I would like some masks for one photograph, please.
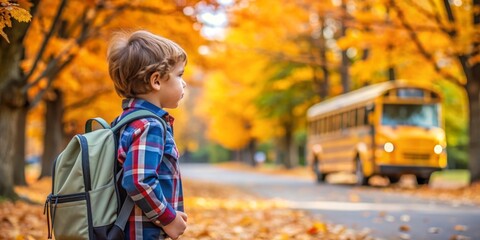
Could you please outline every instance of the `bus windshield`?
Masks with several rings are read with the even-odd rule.
[[[393,126],[402,125],[406,125],[424,127],[439,127],[438,114],[438,105],[436,104],[425,105],[413,104],[384,104],[383,107],[382,121],[382,125]]]

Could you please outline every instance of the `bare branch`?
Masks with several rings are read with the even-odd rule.
[[[45,94],[50,87],[52,83],[52,81],[53,80],[49,79],[47,85],[44,89],[40,90],[30,103],[29,108],[30,109],[34,108],[42,99]]]
[[[54,67],[51,67],[52,70],[44,72],[45,76],[49,76],[47,78],[47,86],[34,96],[33,99],[30,104],[29,108],[34,108],[42,99],[45,94],[49,89],[55,79],[56,75],[62,71],[65,67],[69,65],[76,55],[73,54],[69,56],[67,60],[62,63],[60,63],[57,65],[51,65]]]
[[[140,12],[156,14],[163,15],[168,15],[173,14],[177,12],[182,9],[180,7],[170,10],[163,10],[158,8],[145,6],[136,6],[126,3],[128,4],[122,4],[117,6],[112,10],[114,11],[105,17],[105,18],[100,25],[96,26],[92,31],[92,36],[96,36],[100,30],[102,28],[109,24],[116,17],[121,14],[128,10],[129,11],[140,11]]]
[[[29,77],[30,78],[37,67],[39,62],[43,55],[52,36],[58,25],[59,21],[60,18],[66,5],[67,0],[62,0],[59,6],[49,31],[48,32],[43,41],[32,66],[32,67],[28,73],[25,77],[25,82],[28,82]],[[28,89],[24,88],[21,90],[25,93]]]
[[[417,2],[410,0],[405,0],[408,4],[414,7],[418,12],[422,14],[429,19],[434,19],[437,25],[438,29],[447,34],[453,36],[455,33],[455,29],[451,27],[448,27],[442,22],[441,17],[438,12],[432,13],[425,9],[420,6]],[[431,0],[429,0],[431,6],[435,9],[436,7],[435,3]]]
[[[82,15],[75,24],[74,27],[80,26],[81,30],[79,34],[75,39],[76,46],[81,47],[85,44],[88,39],[95,36],[99,33],[101,28],[105,26],[121,13],[126,10],[137,10],[152,13],[157,13],[162,12],[160,9],[149,7],[134,6],[130,4],[124,4],[117,7],[114,12],[107,16],[103,23],[97,26],[92,26],[99,14],[100,10],[104,8],[104,4],[97,4],[94,9],[85,8]],[[26,92],[32,87],[38,84],[42,79],[47,78],[48,83],[46,88],[40,91],[34,98],[31,105],[34,106],[39,102],[59,73],[74,60],[78,53],[72,53],[71,50],[75,45],[70,45],[64,49],[61,53],[56,56],[49,62],[47,66],[39,76],[24,87],[22,90]],[[163,13],[172,13],[179,10],[178,9],[170,11],[163,11]],[[88,14],[89,11],[93,11],[93,15]],[[59,18],[54,21],[58,22]]]
[[[446,12],[447,12],[448,19],[450,23],[454,23],[455,22],[455,18],[454,17],[453,12],[450,5],[449,0],[443,0]]]
[[[36,79],[25,85],[22,90],[26,92],[32,87],[36,85],[43,79],[48,76],[49,83],[54,80],[56,75],[62,70],[73,60],[76,55],[75,53],[69,53],[71,49],[72,49],[74,45],[69,45],[59,54],[50,61],[47,66],[43,71]],[[87,10],[85,10],[82,19],[83,24],[82,27],[82,31],[79,35],[75,40],[76,45],[80,47],[84,44],[86,40],[88,35],[87,31],[89,30],[86,23],[85,19],[87,18],[86,15]],[[46,91],[41,91],[34,99],[40,99]],[[66,59],[66,60],[62,62],[62,59]],[[35,105],[35,103],[31,105]]]
[[[426,49],[419,38],[416,32],[413,28],[406,20],[404,13],[397,4],[396,6],[395,0],[390,0],[389,2],[391,7],[397,12],[397,15],[402,25],[408,32],[411,39],[414,43],[421,56],[423,56],[426,60],[432,64],[436,72],[444,77],[448,80],[457,85],[464,87],[460,80],[455,76],[439,67],[432,54],[426,50]]]
[[[95,100],[100,96],[112,92],[113,89],[109,88],[102,88],[97,90],[89,96],[78,101],[68,105],[64,107],[64,111],[68,111],[80,108],[89,104]]]

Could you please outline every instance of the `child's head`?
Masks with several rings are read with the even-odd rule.
[[[151,92],[155,86],[152,87],[152,79],[157,76],[162,80],[168,81],[171,77],[172,72],[176,66],[185,65],[187,58],[185,51],[178,45],[172,41],[162,37],[153,34],[147,31],[137,31],[130,34],[125,34],[117,35],[111,43],[107,55],[109,67],[109,73],[114,83],[116,92],[122,97],[130,98]]]

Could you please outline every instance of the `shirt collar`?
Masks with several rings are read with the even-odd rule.
[[[163,118],[165,118],[170,121],[171,116],[169,116],[168,112],[167,112],[161,108],[145,100],[137,98],[129,98],[127,99],[123,99],[122,102],[122,107],[124,111],[126,111],[136,109],[143,109],[148,110],[154,113]]]

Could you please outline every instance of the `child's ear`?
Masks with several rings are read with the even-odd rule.
[[[161,86],[161,77],[159,73],[157,72],[156,72],[152,74],[150,78],[150,83],[151,87],[155,90],[159,90]]]

